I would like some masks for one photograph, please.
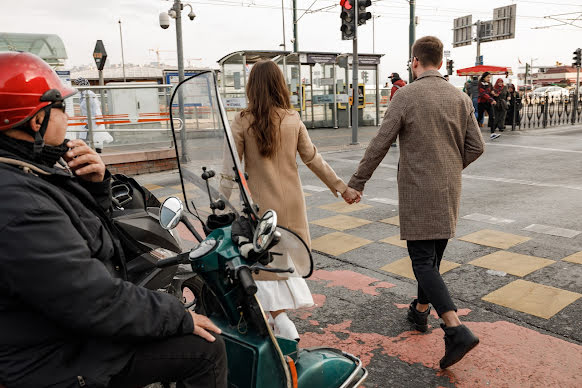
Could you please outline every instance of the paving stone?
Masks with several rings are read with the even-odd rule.
[[[416,280],[412,267],[412,262],[410,257],[406,257],[386,265],[380,268],[381,270],[392,273],[414,280]],[[445,260],[441,261],[440,273],[443,274],[451,270],[460,266],[460,264],[452,262]]]
[[[469,264],[498,271],[502,271],[513,275],[522,277],[526,275],[549,265],[556,263],[555,261],[532,256],[524,255],[512,252],[502,251],[498,251],[469,262]]]
[[[494,247],[501,249],[508,249],[514,246],[527,241],[531,239],[528,237],[516,235],[495,230],[484,229],[479,231],[459,238],[461,240],[474,243],[476,244]]]
[[[569,256],[562,259],[562,260],[574,263],[581,264],[582,264],[582,251]]]
[[[463,219],[476,221],[488,223],[496,225],[507,225],[516,221],[513,220],[495,217],[483,214],[477,213],[473,213],[462,217]]]
[[[312,241],[312,249],[336,256],[345,253],[373,242],[373,241],[361,238],[344,233],[338,232],[334,232],[318,238]]]
[[[373,222],[364,219],[343,215],[339,215],[330,217],[313,221],[310,223],[317,225],[337,230],[342,231],[354,228],[365,225],[370,224]]]
[[[325,205],[319,206],[319,208],[340,213],[348,213],[362,210],[372,208],[372,206],[366,204],[360,203],[352,204],[348,204],[342,200],[337,202],[332,203]]]
[[[399,234],[380,240],[380,242],[381,242],[397,246],[404,248],[407,248],[407,243],[405,240],[401,240]]]
[[[520,279],[519,279],[483,297],[483,300],[542,318],[549,319],[570,304],[582,297],[582,294],[563,290],[553,287],[538,284]]]
[[[143,187],[151,191],[163,188],[163,186],[161,186],[154,184],[147,184],[143,185]]]
[[[393,217],[381,220],[379,221],[381,222],[397,226],[400,226],[399,216],[395,216]]]
[[[528,225],[524,230],[556,236],[560,237],[571,238],[575,237],[582,232],[574,230],[545,225],[537,224]]]

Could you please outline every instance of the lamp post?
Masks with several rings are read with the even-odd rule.
[[[190,7],[190,12],[188,16],[192,22],[196,16],[194,13],[191,5],[187,3],[183,3],[179,0],[174,0],[174,3],[168,12],[162,12],[159,16],[160,27],[164,29],[168,28],[170,23],[169,20],[170,17],[175,19],[176,27],[177,56],[178,66],[178,82],[182,82],[185,78],[184,73],[183,41],[182,36],[182,21],[181,19],[184,6]],[[187,141],[186,134],[186,126],[184,110],[184,101],[183,94],[179,91],[178,95],[179,111],[179,116],[182,123],[182,127],[180,133],[182,152],[181,158],[183,162],[187,162],[188,158],[186,145]]]
[[[125,69],[124,52],[123,40],[122,31],[122,23],[121,19],[119,19],[118,24],[119,24],[120,38],[121,46],[122,62],[122,66],[123,76],[124,82],[127,82],[126,77]]]

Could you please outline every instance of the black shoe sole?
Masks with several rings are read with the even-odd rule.
[[[418,324],[415,322],[413,317],[411,317],[410,312],[407,316],[407,320],[411,323],[413,324],[414,329],[420,332],[427,332],[428,328],[428,324],[423,324],[425,325],[419,324]]]
[[[443,364],[442,359],[440,363],[440,369],[446,369],[462,360],[464,356],[468,353],[479,344],[479,339],[477,338],[476,342],[474,342],[465,350],[461,353],[457,354],[452,360],[450,360],[448,364]]]

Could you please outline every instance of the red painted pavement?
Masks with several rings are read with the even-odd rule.
[[[309,279],[317,281],[329,281],[326,287],[336,287],[340,286],[353,291],[360,291],[366,294],[375,296],[380,294],[379,293],[376,288],[390,288],[396,285],[386,282],[380,282],[379,279],[374,278],[352,271],[342,270],[334,271],[316,270]]]

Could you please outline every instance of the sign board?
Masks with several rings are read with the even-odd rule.
[[[450,50],[444,50],[444,57],[446,58],[450,58],[451,52],[450,54]]]
[[[103,44],[102,40],[97,40],[94,50],[93,55],[98,71],[102,71],[105,65],[107,57],[107,53]]]
[[[336,97],[336,101],[339,103],[348,103],[348,95],[346,94],[337,94]],[[351,88],[350,90],[350,95],[351,93]]]
[[[453,46],[454,48],[463,46],[467,45],[471,45],[472,41],[472,15],[469,15],[454,19],[453,38]]]
[[[359,55],[358,58],[358,64],[361,65],[375,65],[380,64],[380,56],[373,56]],[[353,57],[350,55],[348,58],[348,63],[351,65],[353,62]]]
[[[225,104],[226,108],[239,108],[243,109],[247,107],[246,99],[244,98],[226,98],[225,100]]]
[[[334,81],[333,78],[321,78],[320,81],[320,85],[325,86],[333,86]]]
[[[494,40],[493,37],[493,21],[491,20],[489,21],[484,21],[478,22],[477,31],[478,36],[480,41],[483,42],[489,42]]]
[[[313,104],[321,104],[332,103],[334,102],[334,98],[333,94],[326,94],[324,95],[314,95],[313,98]]]
[[[493,13],[492,30],[492,40],[498,40],[511,39],[515,38],[516,12],[516,4],[499,8],[495,8]]]

